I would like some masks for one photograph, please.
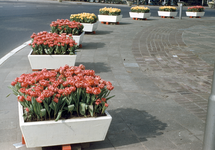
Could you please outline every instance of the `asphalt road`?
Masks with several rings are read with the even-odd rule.
[[[99,9],[105,7],[111,7],[111,4],[82,4],[83,5],[78,4],[74,4],[68,3],[69,4],[61,3],[45,3],[37,2],[39,3],[25,2],[12,2],[0,1],[0,58],[1,58],[13,49],[27,41],[30,40],[30,37],[33,32],[48,31],[50,30],[50,23],[58,19],[69,19],[70,15],[72,14],[85,12],[94,13],[98,16]],[[130,7],[123,5],[116,6],[112,6],[112,7],[116,7],[121,9],[124,18],[130,17],[129,16]],[[157,17],[158,6],[148,6],[151,10],[151,16]],[[206,9],[205,17],[210,17],[215,16],[215,11],[211,9]],[[184,7],[183,16],[185,16],[186,7]]]

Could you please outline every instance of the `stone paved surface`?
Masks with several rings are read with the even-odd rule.
[[[83,47],[78,54],[76,65],[83,64],[89,69],[93,69],[103,78],[112,82],[115,87],[112,93],[116,97],[109,101],[110,103],[108,111],[113,118],[111,125],[105,140],[100,142],[93,142],[88,150],[98,149],[103,150],[197,150],[201,150],[202,146],[207,106],[207,99],[210,93],[214,58],[213,48],[215,47],[214,42],[215,33],[214,28],[215,18],[203,18],[199,19],[183,18],[183,20],[175,19],[166,19],[155,17],[151,17],[148,21],[133,20],[129,18],[123,18],[119,25],[109,25],[99,24],[96,34],[85,34]],[[30,73],[31,71],[27,57],[30,47],[26,47],[8,59],[5,63],[0,66],[0,94],[1,98],[0,113],[0,147],[4,150],[14,150],[13,144],[21,141],[21,134],[18,123],[17,104],[15,96],[5,97],[11,91],[6,87],[10,82],[23,73]],[[43,148],[34,148],[31,150],[59,150],[60,147],[45,147]],[[28,149],[24,147],[19,150]]]
[[[161,22],[157,25],[151,26],[149,30],[145,31],[144,28],[136,37],[132,49],[134,55],[141,68],[153,81],[160,89],[162,91],[162,95],[158,95],[168,98],[174,98],[176,101],[198,117],[204,122],[206,118],[207,104],[207,100],[209,96],[211,85],[211,78],[213,73],[214,53],[214,36],[215,34],[213,22],[209,19],[206,21],[196,19],[188,22],[189,19],[183,19],[183,21],[179,20],[166,24],[166,22]]]

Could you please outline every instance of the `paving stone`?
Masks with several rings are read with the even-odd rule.
[[[152,138],[147,139],[147,141],[141,143],[146,146],[147,149],[152,150],[165,150],[170,149],[168,150],[172,149],[171,150],[177,149],[176,145],[172,143],[169,139],[161,135],[162,136],[159,136],[155,138],[152,137]]]

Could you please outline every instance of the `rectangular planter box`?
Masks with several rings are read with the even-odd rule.
[[[140,19],[149,18],[151,14],[152,13],[139,13],[133,12],[129,12],[130,18],[142,18]]]
[[[200,17],[204,16],[205,12],[186,12],[186,16],[199,17]]]
[[[122,19],[122,15],[115,16],[107,15],[98,15],[98,20],[101,22],[111,22],[115,23],[120,21]]]
[[[95,23],[90,24],[92,23],[81,23],[84,27],[84,29],[82,29],[86,32],[91,32],[96,31],[96,30],[98,26],[98,21]]]
[[[57,121],[46,121],[28,122],[24,122],[23,115],[23,109],[22,105],[18,102],[19,114],[19,122],[22,134],[23,134],[27,148],[40,147],[69,144],[82,143],[98,141],[101,141],[105,139],[108,130],[111,122],[112,118],[108,112],[106,110],[106,116],[96,117],[86,118],[72,119],[60,120],[56,122]]]
[[[85,32],[81,32],[83,33],[80,35],[72,35],[73,38],[77,44],[78,45],[82,44]]]
[[[32,49],[28,56],[28,59],[30,63],[31,68],[34,69],[44,69],[42,68],[51,69],[56,69],[62,66],[65,66],[66,64],[70,66],[74,66],[75,64],[76,56],[78,55],[31,55],[32,51]]]
[[[176,17],[177,16],[177,12],[173,12],[163,11],[158,11],[158,16],[172,17]]]

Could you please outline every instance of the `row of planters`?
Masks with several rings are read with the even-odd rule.
[[[16,96],[18,101],[19,115],[19,120],[21,131],[23,135],[23,139],[22,143],[28,148],[61,145],[67,145],[61,148],[71,149],[70,144],[91,142],[104,140],[110,125],[112,118],[106,110],[108,106],[108,100],[115,96],[109,96],[111,91],[114,89],[112,83],[103,79],[98,75],[96,75],[94,70],[86,70],[84,65],[74,66],[77,52],[77,48],[79,48],[82,42],[84,33],[95,31],[98,25],[98,18],[94,14],[84,13],[80,14],[75,14],[70,16],[70,20],[66,19],[59,19],[50,24],[51,30],[50,32],[44,31],[31,34],[32,42],[29,44],[32,49],[29,53],[28,58],[33,71],[38,70],[42,70],[27,74],[23,74],[15,79],[11,84],[10,88]],[[108,9],[110,10],[102,12],[102,13],[115,15],[113,14],[119,10]]]
[[[149,18],[151,14],[150,11],[151,10],[147,7],[143,7],[137,6],[131,8],[131,12],[129,12],[131,18],[136,19],[136,20],[139,19],[145,19],[145,20]],[[169,17],[173,18],[177,16],[176,7],[168,6],[162,6],[164,7],[159,7],[158,16],[161,16],[162,18]],[[191,18],[194,17],[200,17],[204,16],[205,12],[204,11],[204,7],[200,6],[194,6],[192,7],[188,7],[187,12],[186,10],[186,15]]]
[[[66,19],[59,19],[56,21],[54,21],[50,24],[51,28],[51,32],[46,32],[46,31],[35,34],[35,33],[31,35],[32,41],[31,46],[33,50],[29,53],[28,57],[32,70],[34,71],[45,68],[48,69],[54,69],[58,68],[67,64],[70,66],[74,66],[76,58],[76,49],[82,47],[82,44],[85,32],[90,32],[95,33],[98,26],[98,20],[102,22],[110,23],[111,21],[116,23],[122,19],[121,10],[116,8],[106,8],[106,7],[99,10],[98,18],[95,14],[85,13],[77,14],[73,14],[70,16],[70,20]]]

